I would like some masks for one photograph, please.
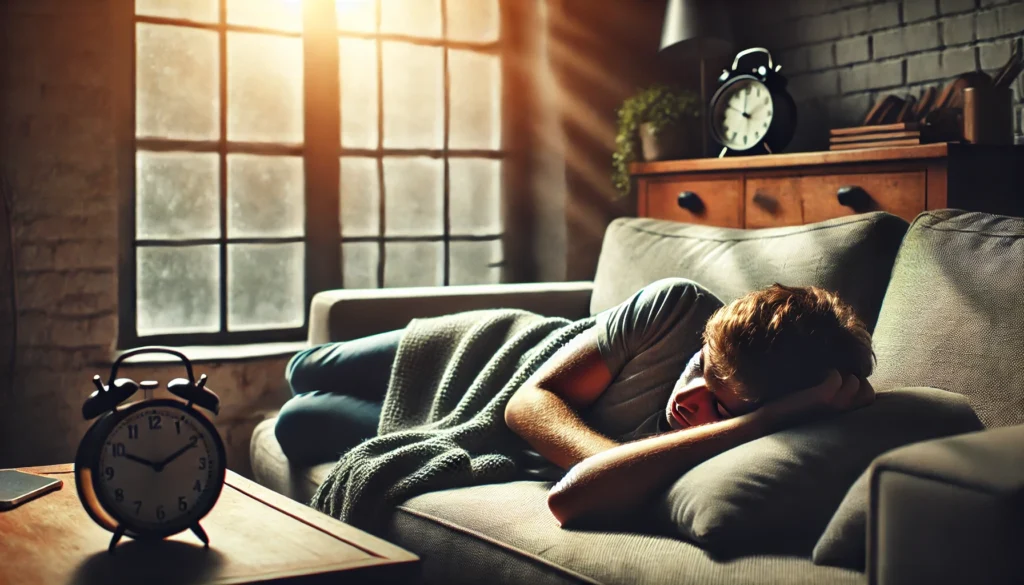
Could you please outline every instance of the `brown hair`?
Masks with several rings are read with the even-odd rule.
[[[716,311],[706,324],[702,340],[707,346],[708,374],[733,388],[739,397],[759,405],[794,391],[812,386],[822,381],[830,369],[864,378],[871,374],[875,358],[871,345],[871,336],[852,308],[833,293],[818,287],[790,287],[777,283],[767,288],[749,293]]]

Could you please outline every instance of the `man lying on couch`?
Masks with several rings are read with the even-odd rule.
[[[870,336],[851,308],[832,293],[816,288],[774,286],[748,294],[725,307],[711,292],[688,280],[671,278],[650,284],[622,303],[581,323],[548,355],[524,382],[505,384],[480,411],[496,404],[509,427],[547,460],[568,472],[550,491],[549,506],[558,522],[627,512],[692,467],[726,450],[806,419],[870,404],[875,393],[866,380],[874,365]],[[426,492],[505,476],[492,470],[508,467],[464,444],[481,433],[464,432],[472,422],[461,413],[467,398],[450,411],[434,406],[414,424],[392,424],[382,418],[403,416],[388,387],[407,378],[393,361],[403,342],[402,330],[364,339],[309,348],[292,358],[286,374],[296,396],[282,408],[275,432],[285,454],[296,462],[314,464],[345,454],[314,500],[315,506],[352,522],[362,509],[352,493],[387,491],[397,500],[417,493],[404,488],[418,481]],[[458,465],[445,458],[454,442],[475,457],[457,481],[423,480],[423,470],[406,469],[395,475],[377,473],[383,461],[394,466],[424,450],[445,472]],[[370,478],[383,475],[377,490]]]

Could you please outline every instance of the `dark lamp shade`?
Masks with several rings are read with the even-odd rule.
[[[732,33],[728,15],[721,0],[669,0],[664,21],[660,47],[660,52],[668,58],[708,57],[726,54],[732,50]]]

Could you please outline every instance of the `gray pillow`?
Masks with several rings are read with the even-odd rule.
[[[979,429],[981,424],[963,396],[932,388],[909,388],[879,393],[872,405],[839,416],[787,429],[729,450],[691,469],[675,482],[660,504],[659,517],[664,527],[704,548],[710,554],[726,557],[758,553],[791,554],[807,557],[854,481],[880,453],[909,443]]]

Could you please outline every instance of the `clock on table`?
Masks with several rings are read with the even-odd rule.
[[[75,459],[75,476],[79,498],[92,519],[114,534],[108,549],[111,553],[120,539],[126,535],[137,540],[161,539],[189,529],[208,547],[209,539],[198,522],[212,509],[220,494],[226,473],[225,447],[213,424],[197,407],[217,414],[220,399],[206,387],[205,373],[196,381],[191,363],[184,354],[169,348],[148,346],[126,352],[115,360],[105,385],[98,374],[92,378],[97,388],[84,402],[82,412],[86,420],[96,419],[81,441]],[[167,383],[166,389],[180,400],[167,398],[153,399],[151,394],[160,384],[155,381],[136,381],[117,377],[118,366],[127,358],[144,353],[169,353],[184,363],[188,378],[177,378]],[[140,388],[146,393],[143,400],[125,404]]]
[[[712,97],[709,105],[711,133],[715,140],[723,146],[720,157],[730,154],[769,154],[781,151],[792,139],[797,121],[795,102],[786,89],[787,79],[780,74],[781,66],[774,64],[770,52],[763,48],[751,48],[736,54],[731,70],[724,70],[719,79],[721,85]]]

